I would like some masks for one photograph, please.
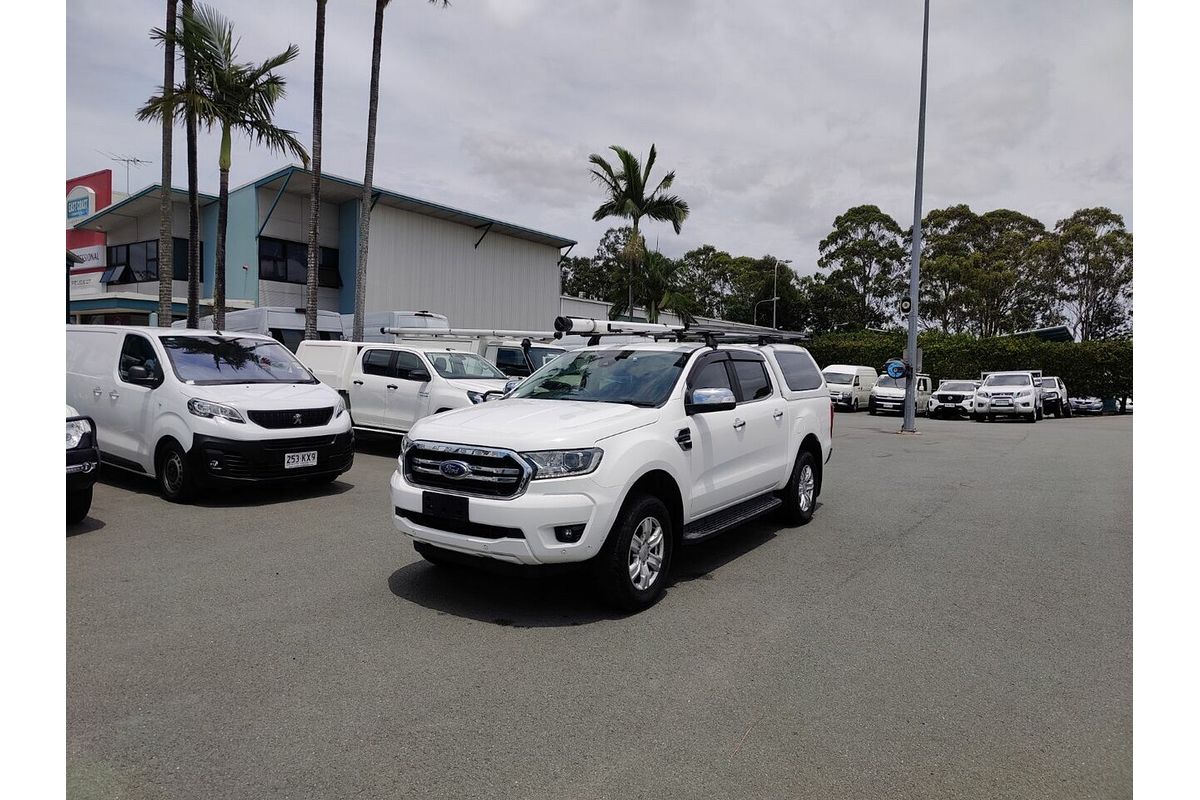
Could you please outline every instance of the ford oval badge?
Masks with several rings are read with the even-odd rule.
[[[440,471],[443,476],[452,479],[460,479],[470,474],[471,470],[469,465],[461,461],[454,460],[443,462],[440,466]]]

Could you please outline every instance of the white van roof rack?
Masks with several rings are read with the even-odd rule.
[[[552,331],[535,331],[492,329],[401,327],[381,327],[380,332],[385,335],[408,336],[424,338],[447,337],[476,337],[483,336],[501,338],[526,338],[544,340],[551,340],[559,337]]]
[[[556,336],[569,335],[590,335],[589,345],[599,344],[603,336],[646,336],[656,339],[667,339],[680,342],[689,341],[703,341],[706,346],[716,348],[718,343],[756,343],[760,345],[771,343],[793,343],[810,340],[811,336],[801,332],[778,330],[748,330],[743,326],[706,323],[698,325],[650,323],[618,320],[600,320],[592,318],[566,317],[559,316],[555,320]]]

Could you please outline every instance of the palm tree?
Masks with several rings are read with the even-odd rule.
[[[372,204],[374,160],[383,23],[384,12],[391,0],[376,0],[373,34],[373,43],[365,165],[363,188],[359,211],[359,231],[352,340],[362,341],[365,309],[366,279],[370,218]],[[427,0],[435,5],[440,2],[443,8],[450,6],[449,0]]]
[[[671,259],[656,250],[646,253],[643,269],[634,282],[634,293],[632,299],[617,297],[612,298],[611,317],[615,319],[627,313],[632,319],[633,301],[640,302],[646,311],[647,322],[658,322],[661,313],[665,311],[677,314],[685,323],[693,323],[697,309],[695,299],[684,285],[685,266],[682,260]]]
[[[197,328],[199,320],[199,301],[201,276],[200,257],[197,134],[197,118],[195,106],[189,102],[185,106],[185,118],[188,182],[189,228],[187,257],[187,328]],[[186,46],[181,46],[184,56],[185,84],[185,96],[191,96],[195,90],[195,59]],[[182,13],[184,30],[193,22],[193,0],[183,0]]]
[[[209,130],[216,126],[221,132],[219,167],[220,176],[213,302],[214,326],[219,329],[224,327],[225,305],[225,247],[228,217],[228,182],[231,163],[232,134],[236,130],[272,151],[289,152],[299,157],[307,168],[308,154],[293,132],[277,127],[273,121],[275,105],[285,94],[286,80],[274,71],[296,59],[299,51],[295,44],[259,64],[238,61],[232,23],[210,6],[200,5],[192,15],[193,25],[184,31],[184,45],[195,59],[196,83],[194,90],[179,103],[161,96],[152,97],[138,113],[139,119],[158,118],[164,114],[179,115],[188,104],[194,106],[199,123]],[[184,87],[176,87],[176,92],[184,95]]]
[[[609,196],[594,212],[593,219],[599,221],[609,217],[619,217],[632,220],[632,231],[625,255],[629,265],[628,313],[632,319],[634,300],[635,269],[645,251],[644,241],[639,232],[639,221],[644,217],[655,220],[671,222],[675,233],[679,234],[682,223],[689,214],[688,204],[678,196],[666,194],[675,179],[674,171],[669,172],[652,191],[646,194],[650,173],[656,158],[656,149],[652,143],[644,169],[636,156],[623,147],[614,145],[609,148],[617,154],[619,172],[599,154],[591,154],[588,161],[596,167],[591,170],[592,178],[603,185]],[[611,312],[616,317],[616,306]]]
[[[317,301],[319,282],[319,233],[321,166],[324,49],[326,0],[316,0],[316,24],[314,58],[312,157],[312,173],[308,235],[307,266],[307,290],[305,306],[305,339],[317,339]]]
[[[173,114],[164,114],[161,119],[162,133],[162,165],[160,192],[160,227],[158,241],[159,306],[158,321],[160,326],[170,326],[172,318],[173,276],[173,241],[172,218],[173,205],[171,192],[172,174]],[[177,0],[167,0],[167,14],[163,40],[164,48],[164,77],[162,87],[164,102],[169,105],[173,102],[177,8]]]

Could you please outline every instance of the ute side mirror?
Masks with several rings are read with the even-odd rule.
[[[427,369],[410,369],[404,379],[419,382],[427,382],[431,380],[431,376]]]
[[[524,381],[520,378],[514,378],[507,381],[504,386],[503,394],[507,395],[520,385]]]
[[[731,410],[736,407],[736,399],[732,391],[727,388],[698,388],[691,391],[688,399],[685,403],[685,413],[689,415]]]

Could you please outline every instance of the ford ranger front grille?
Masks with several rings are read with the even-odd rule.
[[[509,450],[434,442],[417,441],[412,443],[406,452],[403,461],[405,477],[414,485],[463,494],[502,498],[514,497],[524,491],[532,475],[532,468],[515,453]]]

